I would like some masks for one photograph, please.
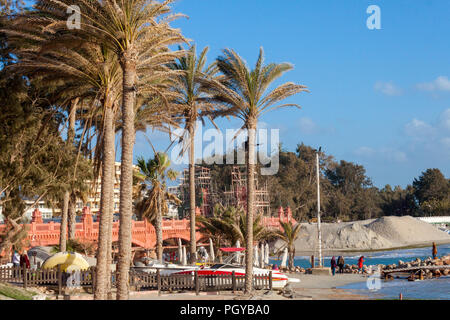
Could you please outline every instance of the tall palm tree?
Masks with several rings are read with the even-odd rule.
[[[119,60],[122,71],[122,111],[121,115],[123,124],[122,137],[120,200],[120,211],[119,248],[117,300],[129,299],[128,281],[131,258],[132,181],[133,177],[133,149],[135,137],[134,121],[138,76],[138,69],[145,69],[154,76],[164,77],[164,70],[155,71],[155,66],[165,66],[176,58],[177,54],[169,50],[156,50],[156,48],[167,48],[171,45],[185,41],[178,30],[170,27],[169,23],[179,15],[171,15],[170,4],[175,0],[167,0],[163,2],[144,0],[124,0],[120,1],[110,0],[101,1],[85,0],[80,0],[76,3],[80,9],[81,20],[80,29],[67,30],[67,10],[73,4],[73,0],[38,0],[35,6],[37,14],[31,13],[31,18],[22,30],[16,32],[23,35],[28,33],[30,39],[38,38],[40,32],[50,32],[58,44],[68,46],[83,43],[93,43],[100,44],[115,53]]]
[[[68,131],[67,135],[68,143],[73,144],[74,142],[75,134],[76,120],[77,106],[79,102],[79,98],[74,98],[71,102],[69,113],[69,124]],[[76,210],[75,212],[76,199],[74,196],[74,191],[72,190],[70,197],[68,212],[68,239],[75,239]]]
[[[72,50],[54,44],[54,39],[43,38],[38,45],[17,51],[21,59],[13,68],[23,71],[28,70],[33,76],[40,77],[50,85],[54,83],[63,83],[65,88],[64,97],[77,96],[73,100],[70,110],[70,122],[68,134],[68,142],[73,143],[76,102],[81,98],[90,102],[87,106],[88,112],[81,115],[81,120],[93,127],[97,138],[94,157],[97,176],[101,169],[101,196],[98,250],[97,255],[96,299],[105,299],[106,284],[110,268],[107,256],[111,241],[108,233],[111,229],[113,204],[114,168],[115,157],[114,144],[114,126],[117,107],[116,100],[120,98],[122,79],[121,69],[114,53],[98,45],[92,44],[87,44]],[[66,239],[64,231],[67,227],[67,207],[70,194],[67,190],[64,196],[61,229],[61,250],[66,250],[63,246]],[[76,211],[72,209],[74,219]],[[74,169],[74,178],[77,169]]]
[[[143,158],[139,158],[137,164],[141,172],[143,182],[146,186],[147,194],[142,201],[138,203],[137,210],[140,215],[150,221],[154,226],[156,231],[157,245],[157,257],[162,263],[162,258],[163,250],[162,245],[163,241],[162,236],[162,216],[168,212],[168,206],[167,202],[170,201],[180,204],[181,202],[176,196],[166,191],[166,179],[175,180],[177,176],[177,172],[169,168],[171,163],[167,154],[160,152],[155,154],[155,158],[147,161]]]
[[[295,225],[291,222],[284,222],[280,221],[281,226],[283,230],[278,230],[275,235],[285,243],[279,250],[281,252],[286,248],[288,249],[289,259],[288,263],[289,269],[294,269],[295,245],[295,241],[298,237],[300,232],[301,227],[300,223],[295,224]]]
[[[207,66],[206,56],[208,51],[208,47],[204,48],[198,57],[196,53],[196,46],[192,45],[186,54],[176,60],[176,62],[169,64],[170,69],[181,72],[175,78],[175,85],[173,89],[179,96],[174,99],[174,103],[180,106],[182,116],[184,120],[185,136],[180,137],[180,142],[188,142],[184,144],[189,147],[189,197],[190,219],[190,263],[195,263],[197,250],[196,247],[196,224],[195,177],[195,142],[196,123],[200,118],[203,122],[205,116],[209,116],[212,122],[211,114],[213,114],[216,106],[209,101],[203,89],[202,80],[213,77],[217,70],[214,64]],[[185,148],[182,151],[183,154]]]
[[[289,82],[283,84],[269,91],[269,87],[286,72],[294,68],[290,63],[272,63],[264,65],[263,51],[261,47],[258,59],[254,68],[250,70],[243,59],[232,49],[223,49],[223,55],[217,58],[217,65],[224,77],[221,82],[210,80],[208,86],[210,93],[214,95],[214,100],[231,107],[227,112],[240,119],[244,122],[243,126],[248,132],[248,148],[246,156],[247,166],[247,227],[246,252],[245,260],[246,264],[245,293],[252,292],[253,274],[253,219],[255,208],[255,168],[256,164],[255,153],[256,131],[258,120],[262,115],[272,110],[290,106],[300,107],[296,104],[277,104],[284,99],[301,92],[307,91],[305,86]]]

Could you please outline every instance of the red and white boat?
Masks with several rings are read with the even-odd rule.
[[[227,263],[219,263],[213,265],[209,267],[201,267],[196,270],[200,276],[217,275],[231,275],[234,271],[236,276],[245,276],[246,272],[245,270],[245,266],[239,264]],[[257,267],[253,267],[253,275],[264,275],[268,276],[272,271],[272,287],[275,289],[281,289],[289,283],[300,282],[300,280],[296,278],[290,278],[285,275],[278,270],[273,270],[265,269]],[[227,252],[239,253],[245,250],[245,248],[221,248],[222,251]],[[193,270],[185,270],[183,271],[175,272],[175,274],[192,274]],[[232,256],[231,259],[226,259],[229,260],[236,259],[236,256]]]

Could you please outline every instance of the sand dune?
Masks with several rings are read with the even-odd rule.
[[[434,241],[441,243],[450,242],[450,235],[425,222],[419,220],[410,216],[397,217],[393,216],[388,216],[377,219],[366,220],[342,223],[322,223],[322,247],[326,250],[375,250],[426,244],[430,244]],[[295,244],[298,251],[311,251],[316,247],[317,241],[317,224],[304,223],[301,228],[300,235]]]

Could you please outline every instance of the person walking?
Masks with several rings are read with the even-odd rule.
[[[16,251],[18,250],[14,250],[14,252],[12,258],[13,267],[14,267],[13,275],[15,278],[18,274],[18,270],[17,270],[20,266],[20,254]]]
[[[345,261],[343,256],[339,256],[338,259],[337,264],[339,268],[339,273],[343,274],[344,269]]]
[[[436,244],[434,241],[432,244],[432,251],[433,259],[436,259],[437,255],[437,249]]]
[[[12,262],[14,267],[19,267],[20,265],[20,255],[15,249],[12,257]]]
[[[358,272],[361,273],[362,273],[363,270],[364,256],[361,256],[358,261],[358,268],[359,268]]]
[[[333,256],[330,263],[332,272],[333,277],[335,274],[337,264],[335,258],[335,256]]]
[[[28,270],[30,267],[30,262],[28,257],[27,252],[25,249],[20,257],[20,267],[24,268],[24,264]]]

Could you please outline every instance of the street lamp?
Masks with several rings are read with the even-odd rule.
[[[320,208],[320,175],[319,158],[319,154],[321,151],[321,147],[319,147],[318,152],[316,149],[316,162],[317,182],[317,219],[318,235],[319,255],[319,267],[322,267],[322,255],[321,234],[321,229]]]

